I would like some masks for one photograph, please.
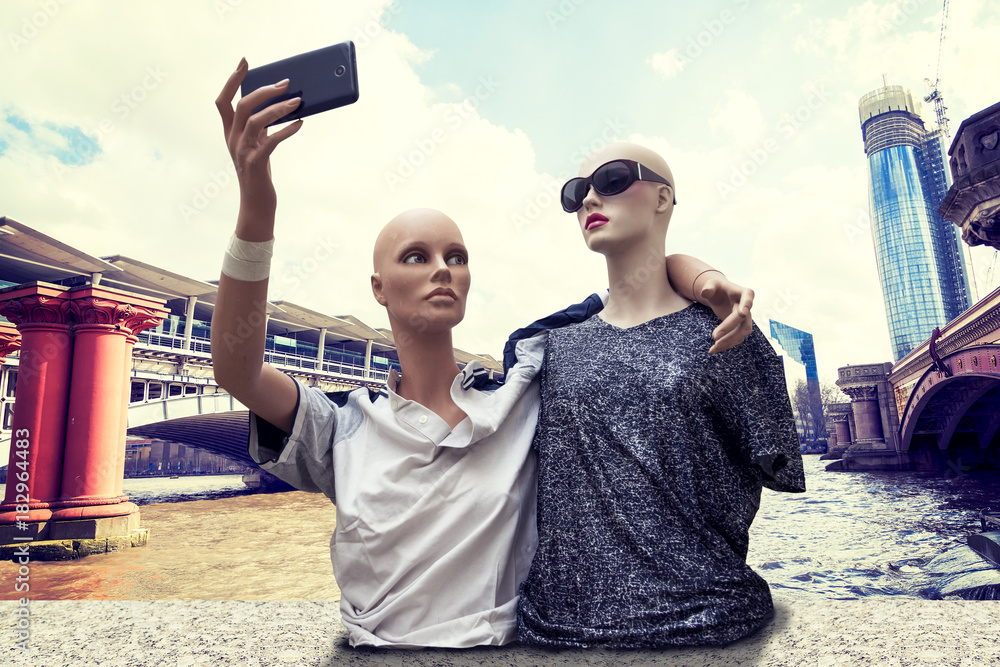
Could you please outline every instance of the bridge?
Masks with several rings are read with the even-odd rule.
[[[248,410],[226,392],[216,394],[180,396],[129,405],[127,412],[128,422],[127,435],[136,436],[180,444],[209,452],[239,463],[245,467],[257,467],[247,453],[248,424]]]
[[[160,330],[140,333],[133,354],[136,367],[131,376],[130,403],[127,409],[128,435],[178,444],[212,453],[251,468],[258,468],[247,452],[248,414],[246,407],[215,385],[213,379],[204,375],[211,369],[211,341],[206,337],[174,334]],[[314,356],[278,350],[270,339],[265,354],[265,362],[310,384],[332,391],[380,384],[388,377],[388,371],[375,367],[328,358],[321,360]],[[179,375],[178,370],[193,374]]]
[[[829,417],[833,427],[829,458],[840,458],[827,468],[833,470],[931,470],[952,469],[955,473],[1000,469],[1000,294],[999,288],[942,328],[935,330],[926,341],[895,364],[851,366],[840,368],[837,384],[852,398],[851,404],[838,404]]]
[[[72,540],[74,557],[145,544],[143,529],[139,528],[139,510],[122,492],[128,435],[137,435],[208,451],[253,466],[246,452],[248,413],[215,383],[211,360],[210,326],[218,285],[178,274],[124,255],[97,258],[6,216],[0,219],[0,372],[0,450],[7,443],[8,470],[26,479],[8,485],[0,510],[0,545],[14,545],[16,540],[31,539],[35,544]],[[399,362],[391,330],[371,327],[352,315],[328,315],[285,300],[265,304],[265,360],[305,384],[328,392],[382,384]],[[490,356],[453,350],[459,367],[476,359],[494,377],[502,377],[502,365]],[[65,557],[63,547],[53,546],[54,557]]]
[[[831,442],[828,458],[841,458],[828,466],[827,470],[914,469],[951,469],[957,473],[979,470],[1000,471],[1000,292],[998,288],[942,327],[928,333],[930,338],[893,365],[888,363],[839,368],[838,386],[853,399],[848,403],[832,405],[828,422]],[[1000,102],[963,120],[948,151],[953,182],[938,209],[943,218],[962,229],[962,239],[970,246],[984,244],[1000,250],[1000,155],[995,131],[1000,119]]]

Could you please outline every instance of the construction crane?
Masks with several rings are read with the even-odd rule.
[[[931,91],[924,99],[924,101],[933,103],[938,127],[946,137],[950,137],[950,133],[948,127],[948,119],[946,115],[947,108],[945,107],[942,95],[939,89],[942,53],[945,36],[946,21],[948,14],[948,0],[944,0],[943,4],[939,44],[939,49],[937,65],[936,77],[933,83],[928,79],[925,78],[925,82],[932,87]]]

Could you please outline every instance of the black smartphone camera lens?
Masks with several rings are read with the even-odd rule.
[[[343,65],[338,65],[335,69],[335,74],[336,76],[340,76],[344,75],[346,71],[346,67]]]

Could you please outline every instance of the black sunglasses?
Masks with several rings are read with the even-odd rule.
[[[588,178],[577,177],[570,180],[563,186],[561,193],[561,205],[566,212],[576,212],[581,208],[591,185],[597,193],[603,196],[615,195],[624,191],[637,180],[661,183],[672,187],[671,183],[651,170],[635,161],[623,159],[616,159],[599,166]],[[676,206],[676,197],[673,202]]]

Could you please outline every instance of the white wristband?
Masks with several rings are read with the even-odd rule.
[[[272,254],[274,239],[264,242],[252,242],[241,240],[233,234],[223,260],[222,272],[231,278],[242,281],[260,281],[269,278],[270,261]]]

